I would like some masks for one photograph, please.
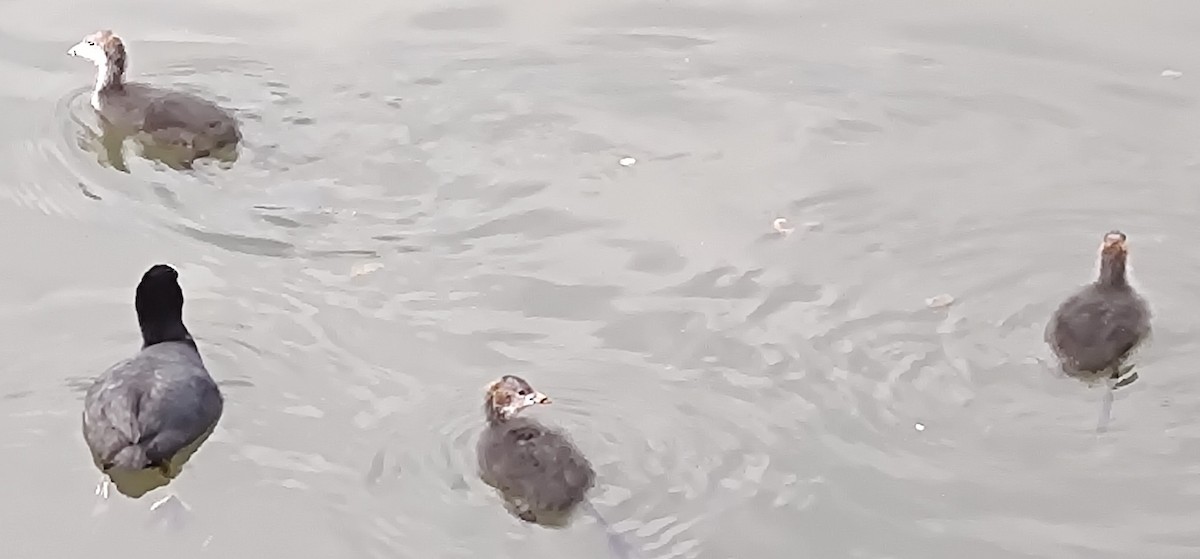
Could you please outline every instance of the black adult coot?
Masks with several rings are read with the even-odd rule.
[[[617,534],[587,499],[586,494],[595,482],[595,473],[589,462],[565,434],[526,417],[518,417],[519,411],[532,406],[551,403],[550,398],[536,390],[521,377],[506,374],[487,387],[484,408],[487,424],[477,444],[477,456],[482,480],[500,492],[513,514],[525,521],[549,527],[560,527],[565,525],[576,508],[582,504],[606,530],[610,547],[619,557],[628,558],[638,557],[636,551]]]
[[[143,341],[142,349],[133,357],[116,364],[99,376],[86,392],[82,420],[83,434],[96,466],[105,474],[98,491],[105,498],[110,478],[122,494],[135,498],[164,485],[179,474],[184,464],[214,430],[223,411],[223,396],[203,364],[195,342],[181,320],[184,300],[176,269],[159,263],[145,272],[136,290],[135,307]]]
[[[164,156],[172,158],[171,162],[187,169],[195,159],[222,154],[232,156],[241,137],[237,121],[231,114],[209,101],[190,93],[156,88],[149,85],[126,81],[127,51],[121,39],[109,30],[102,30],[86,37],[69,49],[68,54],[89,60],[97,66],[97,78],[91,97],[91,104],[108,127],[123,135],[135,135],[145,143],[165,151]]]
[[[1098,278],[1064,301],[1053,314],[1046,328],[1045,337],[1066,374],[1090,382],[1105,380],[1107,387],[1098,429],[1103,430],[1107,424],[1114,390],[1119,384],[1119,379],[1127,370],[1123,366],[1128,357],[1151,333],[1151,311],[1145,300],[1135,291],[1127,276],[1128,252],[1125,233],[1113,230],[1105,235],[1101,246]]]

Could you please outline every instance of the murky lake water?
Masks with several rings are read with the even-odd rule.
[[[17,1],[0,6],[0,231],[7,278],[0,294],[4,483],[0,511],[7,557],[138,557],[609,558],[602,532],[586,519],[557,532],[520,524],[474,474],[483,386],[501,373],[519,373],[557,400],[537,416],[568,429],[599,470],[595,503],[650,558],[1192,558],[1200,546],[1200,437],[1193,328],[1200,133],[1200,5],[1071,0],[1015,6],[1002,2],[501,2],[78,3]],[[141,271],[159,260],[177,265],[189,302],[185,316],[228,400],[221,426],[172,487],[194,509],[190,524],[175,532],[149,529],[148,501],[114,498],[98,511],[94,471],[79,433],[82,385],[139,345],[131,300]],[[238,110],[247,142],[230,170],[166,171],[135,159],[128,175],[100,165],[86,138],[91,66],[64,53],[80,36],[110,26],[128,40],[135,79],[199,91]],[[1138,358],[1142,380],[1119,391],[1110,433],[1093,432],[1101,391],[1051,374],[1041,330],[1054,305],[1092,275],[1100,235],[1115,226],[1128,232],[1138,280],[1156,311],[1156,339]],[[928,309],[925,299],[944,293],[956,299],[947,309]],[[784,237],[771,226],[781,216],[797,231]]]

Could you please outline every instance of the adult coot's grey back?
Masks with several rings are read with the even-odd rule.
[[[1122,367],[1127,358],[1151,333],[1151,311],[1145,300],[1135,291],[1127,276],[1128,252],[1126,235],[1119,231],[1111,231],[1104,236],[1100,252],[1099,274],[1095,281],[1084,287],[1061,304],[1053,314],[1045,331],[1045,339],[1059,360],[1063,371],[1071,376],[1090,381],[1104,379],[1109,386],[1102,411],[1100,429],[1104,428],[1117,379],[1125,372]]]
[[[99,376],[86,392],[82,420],[84,437],[96,464],[106,477],[100,484],[107,497],[107,480],[111,479],[119,491],[131,497],[138,497],[176,477],[186,462],[213,431],[223,411],[223,398],[216,384],[205,368],[195,342],[183,323],[182,314],[184,299],[175,269],[159,263],[145,272],[136,290],[135,306],[144,346],[134,357],[116,364]]]
[[[547,396],[535,390],[521,377],[506,375],[487,386],[484,408],[487,424],[477,444],[477,457],[482,480],[499,491],[514,514],[525,521],[552,527],[565,525],[575,508],[582,504],[606,529],[611,549],[620,557],[630,559],[639,555],[612,528],[585,497],[595,481],[595,473],[589,462],[565,434],[545,426],[535,420],[516,416],[520,411],[531,406],[551,403]]]
[[[91,97],[91,104],[107,124],[126,134],[144,133],[152,143],[169,150],[176,150],[173,156],[184,166],[190,166],[193,159],[206,157],[227,149],[234,150],[241,137],[237,121],[232,115],[211,102],[195,95],[179,91],[160,89],[145,84],[126,82],[125,75],[128,58],[125,46],[121,39],[110,31],[102,30],[86,37],[69,50],[68,54],[89,60],[97,66],[97,78]]]

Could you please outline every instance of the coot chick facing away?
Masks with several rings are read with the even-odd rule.
[[[195,159],[212,156],[228,160],[236,158],[236,148],[241,136],[236,119],[229,113],[211,102],[190,93],[156,88],[148,85],[126,81],[127,51],[121,39],[110,31],[102,30],[86,37],[69,49],[68,54],[89,60],[97,66],[96,83],[91,95],[91,104],[101,117],[107,132],[113,132],[116,137],[134,136],[151,152],[157,152],[158,158],[177,168],[190,168]]]
[[[1122,367],[1127,358],[1151,333],[1151,312],[1147,303],[1130,284],[1126,273],[1128,256],[1125,234],[1119,231],[1111,231],[1104,236],[1100,252],[1099,274],[1095,281],[1064,301],[1053,314],[1045,332],[1045,339],[1058,359],[1063,371],[1070,376],[1088,381],[1105,380],[1108,385],[1100,421],[1100,429],[1106,424],[1113,389],[1119,385],[1117,381],[1124,372]]]
[[[216,384],[205,368],[195,342],[182,321],[183,295],[176,270],[160,263],[145,272],[136,290],[135,306],[144,346],[135,356],[114,365],[97,378],[85,394],[82,422],[83,434],[96,465],[104,474],[99,490],[106,498],[109,478],[126,496],[136,498],[168,483],[179,474],[184,464],[214,430],[223,410],[223,398]]]
[[[484,408],[487,424],[477,444],[477,456],[482,480],[499,491],[513,514],[525,521],[549,527],[564,527],[577,506],[581,505],[606,529],[609,546],[618,557],[629,559],[640,556],[612,528],[585,497],[595,480],[595,473],[589,462],[566,435],[532,419],[517,416],[523,409],[540,404],[550,404],[550,399],[518,376],[506,375],[487,386]]]

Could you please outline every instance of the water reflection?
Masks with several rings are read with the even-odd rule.
[[[126,154],[130,149],[135,155],[150,161],[160,163],[171,169],[178,170],[192,170],[198,159],[211,159],[218,168],[228,169],[238,160],[238,147],[236,143],[224,144],[212,149],[198,149],[191,142],[178,138],[165,138],[115,125],[109,121],[101,119],[99,132],[88,129],[80,130],[81,146],[97,154],[99,163],[127,173],[131,172],[126,160]]]
[[[123,495],[132,498],[140,498],[149,492],[166,486],[181,474],[184,467],[199,448],[206,442],[213,432],[215,425],[181,449],[162,465],[144,469],[130,470],[112,467],[104,462],[97,456],[93,455],[94,463],[107,478],[101,481],[97,493],[103,498],[108,498],[108,481]],[[169,499],[178,498],[168,494],[153,505],[155,509]]]

